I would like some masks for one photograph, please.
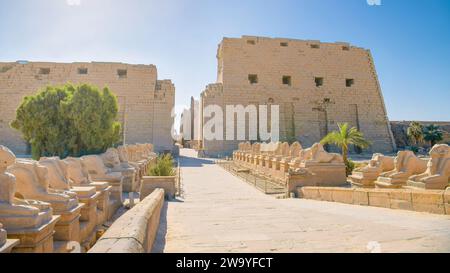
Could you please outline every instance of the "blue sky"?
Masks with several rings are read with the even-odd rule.
[[[450,0],[381,0],[381,6],[369,6],[366,0],[230,0],[224,1],[204,0],[0,0],[0,61],[13,61],[20,60],[70,62],[77,61],[115,61],[133,63],[156,64],[160,78],[171,78],[177,87],[176,105],[188,105],[190,96],[197,97],[207,84],[216,81],[216,47],[223,37],[239,37],[243,35],[251,35],[319,40],[328,42],[345,41],[372,50],[389,114],[390,120],[437,120],[450,121]]]

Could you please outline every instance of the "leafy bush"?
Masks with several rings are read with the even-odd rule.
[[[169,154],[158,157],[156,165],[152,168],[151,168],[149,172],[149,176],[173,176],[175,175],[174,164],[172,156]]]
[[[31,144],[33,158],[37,159],[42,156],[59,156],[63,158],[69,156],[81,156],[86,154],[101,153],[120,140],[120,125],[117,121],[118,106],[117,99],[109,89],[105,87],[101,92],[97,87],[86,84],[77,85],[67,84],[63,86],[49,86],[39,91],[36,95],[25,97],[16,112],[16,119],[11,123],[11,127],[16,129],[22,133],[23,138]]]
[[[346,166],[346,172],[347,176],[351,175],[355,168],[356,168],[356,163],[349,159],[345,162]]]

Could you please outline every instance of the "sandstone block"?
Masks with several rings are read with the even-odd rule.
[[[320,200],[324,201],[333,202],[333,188],[321,187],[319,187]]]
[[[299,194],[298,195],[299,198],[302,198],[314,200],[320,200],[320,196],[319,189],[318,187],[299,187],[298,189]]]
[[[368,189],[369,205],[370,206],[380,207],[385,208],[390,208],[390,194],[391,190],[375,189]]]
[[[438,214],[445,214],[444,195],[444,191],[428,190],[422,191],[412,191],[412,202],[414,211],[431,213]]]
[[[342,203],[347,204],[353,204],[354,202],[354,189],[342,188],[334,188],[333,191],[332,197],[334,202]]]
[[[391,207],[392,209],[409,210],[413,210],[412,201],[412,195],[410,190],[403,190],[399,189],[401,190],[392,190],[390,193]]]
[[[369,206],[369,197],[368,190],[364,189],[358,189],[358,188],[354,190],[353,195],[353,202],[356,206],[357,205]]]
[[[154,190],[159,189],[164,189],[165,194],[166,198],[171,199],[175,197],[176,195],[176,184],[177,178],[176,176],[164,177],[158,177],[144,176],[141,183],[140,193],[140,197],[142,201],[143,200],[153,192]]]

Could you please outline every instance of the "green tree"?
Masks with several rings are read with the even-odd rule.
[[[415,145],[417,145],[423,142],[424,138],[423,130],[424,130],[423,126],[418,122],[412,122],[409,126],[407,130],[407,134],[410,140],[414,142]]]
[[[423,133],[424,135],[424,139],[427,141],[429,141],[432,147],[437,143],[443,140],[443,132],[440,128],[440,127],[433,124],[426,126]]]
[[[25,97],[22,103],[16,111],[16,118],[10,125],[21,132],[24,139],[31,144],[33,158],[37,159],[42,156],[80,156],[86,154],[102,152],[120,140],[120,125],[117,121],[118,106],[117,99],[107,87],[101,92],[97,87],[86,84],[78,85],[67,84],[63,86],[49,86],[39,91],[36,95]]]
[[[369,141],[365,140],[362,132],[358,131],[358,129],[354,127],[350,128],[348,122],[343,124],[338,124],[338,130],[330,133],[322,139],[321,143],[324,145],[329,144],[333,144],[339,147],[342,151],[342,155],[345,162],[347,166],[349,162],[348,159],[348,153],[350,145],[353,145],[362,149],[366,148],[372,144]]]

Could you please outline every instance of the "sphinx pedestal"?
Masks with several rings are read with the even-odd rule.
[[[52,216],[52,219],[47,223],[40,226],[36,228],[20,229],[8,229],[8,237],[11,239],[18,239],[21,243],[12,249],[12,253],[54,253],[53,245],[53,241],[54,229],[57,222],[60,218],[60,216]]]
[[[97,216],[97,203],[100,197],[100,193],[96,191],[96,187],[73,187],[72,191],[76,192],[78,196],[80,203],[85,205],[81,208],[80,223],[80,243],[86,252],[88,250],[95,244],[96,238]]]
[[[6,230],[4,230],[2,225],[0,222],[0,254],[5,253],[11,253],[12,249],[20,243],[21,242],[17,239],[7,239],[7,235]]]
[[[54,252],[59,253],[65,253],[68,251],[67,244],[68,243],[73,241],[78,242],[80,241],[80,213],[85,204],[79,204],[71,210],[69,210],[59,213],[60,219],[55,225],[54,242]]]
[[[349,175],[349,181],[352,185],[352,186],[360,188],[375,188],[375,182],[377,179],[380,173],[378,172],[370,172],[354,171],[350,177]]]
[[[347,184],[346,168],[344,163],[326,163],[306,162],[302,163],[300,169],[290,173],[287,175],[288,185],[288,192],[294,192],[299,187],[310,186],[333,187],[343,186]]]
[[[100,226],[104,224],[108,219],[108,213],[110,201],[110,192],[112,187],[106,182],[94,182],[90,184],[92,185],[91,186],[95,187],[98,194],[99,194],[97,204],[97,226]]]

